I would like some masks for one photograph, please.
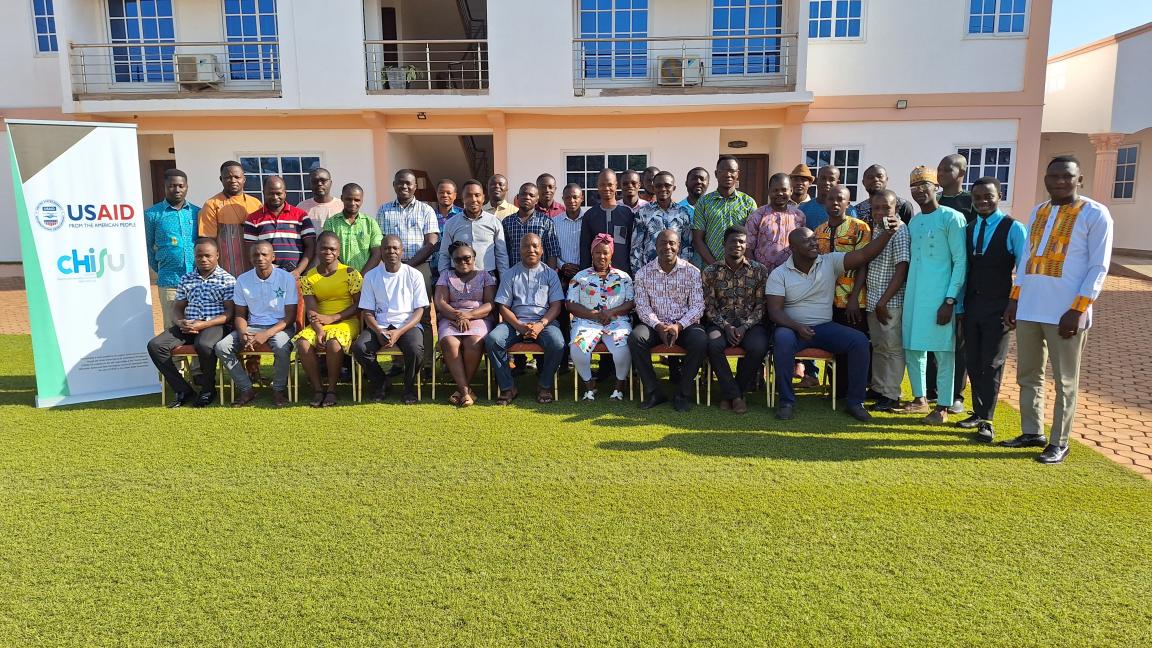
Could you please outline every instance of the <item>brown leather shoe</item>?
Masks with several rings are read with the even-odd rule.
[[[748,412],[748,408],[747,404],[743,398],[736,398],[731,400],[731,411],[736,414],[744,414]]]

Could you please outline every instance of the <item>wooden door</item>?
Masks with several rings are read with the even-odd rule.
[[[762,205],[768,203],[768,190],[767,186],[769,163],[769,156],[765,154],[736,155],[740,169],[740,175],[739,190],[753,197],[758,205]]]
[[[152,196],[152,200],[149,206],[157,203],[165,199],[164,182],[164,175],[168,170],[177,168],[175,160],[152,160],[149,162],[150,166]]]

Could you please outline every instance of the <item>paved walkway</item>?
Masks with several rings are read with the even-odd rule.
[[[1111,459],[1152,479],[1152,372],[1142,344],[1148,324],[1152,319],[1152,278],[1137,278],[1142,272],[1129,272],[1133,277],[1113,275],[1108,278],[1104,293],[1098,303],[1082,369],[1081,386],[1074,438]],[[27,334],[29,330],[26,300],[19,265],[0,264],[0,334]],[[1015,378],[1014,350],[1009,359],[1001,395],[1004,400],[1015,405],[1019,396]],[[1048,413],[1049,421],[1054,400],[1049,380]],[[157,306],[154,310],[155,327],[159,330],[161,319]],[[153,289],[153,304],[159,303]]]

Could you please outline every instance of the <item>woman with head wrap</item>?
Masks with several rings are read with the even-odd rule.
[[[570,342],[571,356],[581,379],[585,382],[584,400],[596,400],[596,383],[591,370],[591,356],[598,343],[602,343],[612,355],[615,365],[617,382],[610,399],[623,400],[631,359],[627,342],[631,329],[630,314],[634,307],[634,292],[632,278],[623,271],[610,266],[614,250],[613,236],[599,233],[591,242],[592,267],[581,271],[573,279],[568,289],[567,308],[573,317]]]

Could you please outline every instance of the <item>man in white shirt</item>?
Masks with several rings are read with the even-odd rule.
[[[251,404],[257,396],[250,377],[239,357],[245,351],[253,351],[266,344],[274,354],[274,371],[272,384],[275,407],[282,407],[288,403],[287,387],[292,347],[291,342],[298,306],[296,280],[290,273],[275,265],[275,255],[271,242],[259,241],[250,248],[250,260],[253,268],[237,277],[233,295],[234,311],[234,331],[219,341],[215,348],[216,354],[233,379],[239,393],[233,403],[234,408]]]
[[[1107,276],[1113,239],[1113,222],[1107,207],[1077,193],[1083,181],[1079,161],[1073,156],[1059,156],[1049,163],[1043,181],[1051,199],[1036,207],[1030,217],[1026,253],[1020,254],[1004,322],[1007,327],[1016,330],[1018,370],[1017,382],[1020,386],[1021,435],[1000,445],[1008,447],[1045,447],[1036,460],[1044,464],[1056,464],[1065,460],[1077,401],[1080,362],[1092,315],[1092,304],[1099,296]],[[1046,356],[1051,359],[1056,397],[1051,440],[1046,439],[1043,424],[1045,405],[1044,369]]]
[[[353,356],[367,375],[373,400],[384,401],[389,389],[388,377],[377,362],[376,353],[382,349],[400,349],[404,359],[404,404],[414,404],[419,402],[415,386],[423,363],[424,343],[420,322],[430,303],[421,273],[413,267],[402,262],[403,244],[397,235],[389,235],[384,238],[382,249],[382,264],[365,273],[359,306],[364,314],[364,329],[352,346]]]

